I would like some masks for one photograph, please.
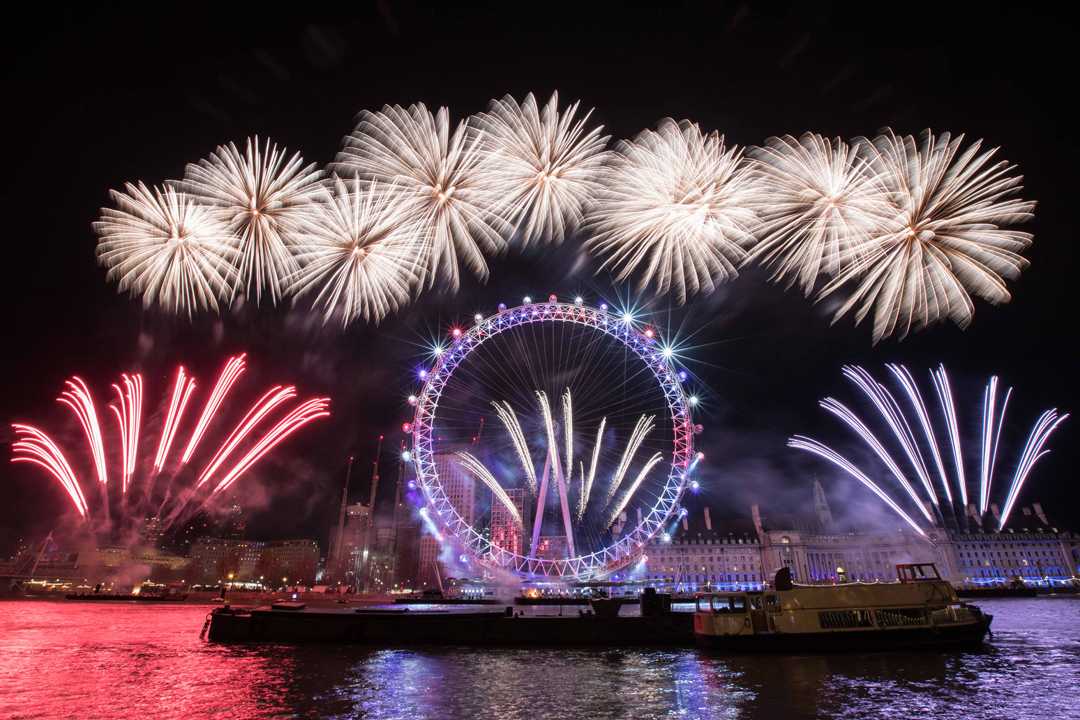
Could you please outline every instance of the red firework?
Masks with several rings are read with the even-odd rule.
[[[312,421],[329,416],[330,398],[318,397],[301,402],[272,425],[264,421],[280,406],[296,397],[295,387],[278,385],[271,388],[254,403],[243,418],[217,446],[200,472],[194,485],[178,495],[180,499],[169,515],[174,518],[195,498],[202,505],[230,487],[257,462],[295,432]],[[110,481],[105,443],[97,409],[92,395],[85,382],[77,376],[67,381],[58,401],[72,410],[81,424],[107,514],[109,487],[119,479],[119,496],[126,498],[137,476],[140,440],[143,424],[143,380],[139,374],[122,374],[120,383],[112,385],[117,401],[108,407],[116,420],[119,439],[120,468]],[[88,492],[60,447],[44,430],[22,423],[12,425],[18,439],[13,444],[12,462],[32,463],[46,470],[61,486],[83,520],[91,521],[91,506],[86,500]],[[187,438],[177,469],[184,467],[193,459],[202,439],[215,437],[220,411],[228,395],[245,369],[245,353],[228,358]],[[196,381],[181,366],[177,370],[157,443],[152,469],[143,479],[149,497],[153,483],[168,465],[170,451],[183,426],[184,413],[195,391]],[[174,496],[170,487],[166,498]]]

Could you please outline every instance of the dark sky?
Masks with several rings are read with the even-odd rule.
[[[156,400],[176,362],[190,365],[206,384],[227,352],[251,352],[250,394],[261,384],[286,381],[335,398],[333,421],[306,432],[256,478],[274,494],[252,520],[259,536],[324,535],[348,453],[370,463],[375,433],[392,432],[406,417],[410,370],[426,337],[503,300],[582,292],[594,300],[627,294],[589,265],[574,265],[578,247],[495,259],[487,287],[468,282],[456,297],[429,295],[376,329],[358,325],[344,332],[319,330],[300,311],[240,309],[190,322],[152,310],[116,293],[95,261],[91,223],[112,189],[131,179],[160,184],[223,142],[266,135],[320,163],[330,161],[358,111],[393,103],[447,104],[456,118],[482,110],[492,97],[559,90],[564,99],[581,99],[616,138],[630,136],[666,116],[692,119],[740,144],[757,144],[772,135],[810,130],[852,138],[888,126],[909,134],[930,127],[984,138],[1023,170],[1027,197],[1038,200],[1030,269],[1012,286],[1014,302],[999,309],[977,300],[974,324],[965,333],[950,324],[872,348],[869,327],[829,323],[830,313],[750,272],[713,295],[680,309],[653,301],[657,322],[694,334],[691,365],[703,388],[708,502],[743,516],[750,500],[797,503],[809,498],[809,477],[818,471],[836,501],[864,499],[865,493],[823,466],[792,455],[782,440],[797,431],[839,441],[845,435],[814,406],[824,394],[853,397],[839,376],[842,363],[906,362],[923,380],[926,368],[942,360],[952,369],[967,419],[976,424],[982,379],[995,372],[1015,388],[1011,432],[1021,434],[1043,407],[1077,408],[1074,302],[1077,141],[1071,103],[1076,33],[1070,18],[988,3],[970,11],[917,4],[827,9],[821,4],[662,3],[661,7],[534,4],[518,15],[505,3],[467,7],[351,3],[334,9],[319,4],[222,10],[189,4],[66,10],[43,4],[3,29],[6,145],[3,306],[8,310],[0,417],[71,427],[53,399],[66,376],[81,372],[100,395],[122,370],[142,369]],[[0,481],[0,550],[19,534],[47,532],[64,507],[56,489],[32,468],[6,466]],[[1024,499],[1040,499],[1061,523],[1076,527],[1077,428],[1070,422],[1036,471]]]

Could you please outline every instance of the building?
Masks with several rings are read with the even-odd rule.
[[[434,455],[434,462],[443,489],[450,503],[465,523],[474,526],[476,507],[476,484],[474,478],[461,468],[452,448]],[[441,547],[437,539],[428,534],[423,534],[419,540],[417,580],[420,587],[442,587],[446,573],[438,564],[441,552]]]
[[[531,525],[530,518],[530,508],[526,503],[526,491],[522,488],[513,488],[505,490],[521,519],[521,525],[516,521],[508,508],[492,496],[490,519],[490,538],[493,545],[515,554],[525,554],[525,529]]]
[[[346,506],[344,524],[332,534],[330,541],[330,551],[327,563],[328,575],[336,581],[349,585],[357,586],[361,584],[363,569],[367,559],[364,555],[370,518],[370,509],[361,502]]]
[[[241,582],[252,582],[261,581],[270,586],[289,584],[309,585],[314,583],[319,557],[319,550],[317,542],[311,539],[267,541],[238,540],[225,538],[201,538],[193,544],[189,567],[189,578],[192,583],[213,584],[230,581]]]
[[[710,508],[706,507],[686,514],[676,525],[673,532],[663,534],[647,546],[645,553],[644,579],[675,590],[697,590],[705,587],[731,589],[748,589],[760,587],[762,582],[761,549],[758,537],[745,521],[733,520],[714,526]]]
[[[933,562],[944,577],[955,584],[1004,584],[1019,579],[1030,584],[1067,583],[1080,576],[1080,536],[1053,527],[1039,503],[1020,509],[1003,531],[984,530],[975,519],[967,529],[934,528],[924,537],[905,527],[889,528],[842,528],[836,523],[820,485],[815,482],[812,513],[799,516],[766,515],[757,504],[751,507],[752,526],[738,520],[726,520],[714,529],[709,507],[689,510],[672,532],[658,538],[646,548],[645,579],[677,589],[760,587],[763,582],[769,582],[781,567],[790,567],[794,581],[808,584],[853,581],[873,582],[896,580],[896,564]]]

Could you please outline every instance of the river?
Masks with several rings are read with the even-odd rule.
[[[379,720],[585,718],[592,720],[664,718],[1080,718],[1080,597],[985,601],[977,603],[995,616],[993,637],[981,652],[944,654],[879,653],[854,655],[714,656],[694,650],[610,650],[372,649],[342,646],[223,646],[199,638],[207,607],[194,605],[85,604],[50,601],[7,601],[0,604],[0,718],[374,718]]]

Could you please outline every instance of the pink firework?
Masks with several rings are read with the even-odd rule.
[[[319,397],[300,402],[271,424],[270,417],[297,395],[296,387],[275,385],[261,396],[227,435],[222,427],[225,401],[245,368],[246,354],[229,357],[197,416],[189,420],[184,413],[195,393],[196,381],[182,366],[177,369],[171,390],[165,396],[165,412],[153,450],[152,469],[140,477],[140,447],[142,443],[144,382],[140,374],[122,374],[119,382],[112,385],[116,401],[108,406],[115,419],[119,469],[109,473],[107,446],[94,397],[85,382],[77,376],[68,380],[58,401],[71,409],[80,423],[97,483],[86,486],[61,448],[45,431],[27,424],[13,424],[17,439],[13,446],[12,462],[32,463],[44,469],[61,485],[79,516],[86,521],[94,520],[94,504],[86,499],[101,498],[100,514],[109,516],[110,492],[121,506],[133,511],[146,510],[131,491],[135,482],[142,482],[142,498],[150,499],[158,476],[165,476],[168,483],[159,514],[175,521],[191,505],[201,507],[230,487],[255,464],[302,427],[315,420],[329,416],[330,398]],[[208,459],[194,475],[196,481],[174,489],[173,481],[182,476],[191,477],[183,468],[199,460],[202,454]],[[184,447],[169,474],[170,453],[175,445]],[[214,444],[213,450],[197,453],[203,439]]]

